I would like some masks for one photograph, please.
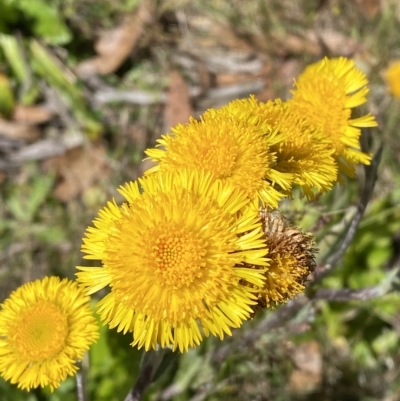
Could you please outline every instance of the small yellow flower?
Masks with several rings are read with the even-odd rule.
[[[355,174],[355,165],[359,163],[370,164],[370,155],[362,153],[359,141],[361,133],[360,128],[377,126],[377,124],[373,116],[369,114],[352,119],[352,109],[366,102],[367,86],[368,82],[364,73],[357,69],[352,60],[341,57],[333,59],[325,58],[321,61],[307,67],[296,83],[296,88],[293,92],[293,98],[291,102],[291,110],[322,134],[315,139],[325,144],[334,150],[334,155],[339,168],[338,180],[343,181],[342,173],[352,178]]]
[[[133,346],[137,345],[146,349],[169,346],[182,352],[201,343],[203,336],[212,334],[221,338],[226,334],[231,335],[230,327],[239,328],[243,321],[249,318],[257,299],[254,287],[262,287],[264,282],[263,272],[267,263],[265,246],[260,219],[255,205],[249,203],[246,193],[204,171],[183,169],[173,172],[155,173],[121,187],[119,191],[128,202],[119,207],[110,201],[94,221],[94,226],[87,229],[82,249],[87,259],[102,260],[103,267],[79,267],[78,281],[86,287],[89,295],[109,285],[110,291],[98,304],[101,320],[119,331],[133,331]],[[254,265],[253,269],[245,268],[244,263]]]
[[[275,158],[274,153],[270,151],[270,147],[284,139],[281,134],[275,131],[252,111],[257,106],[257,101],[253,98],[233,102],[219,110],[209,109],[202,117],[200,121],[193,119],[187,124],[178,126],[172,129],[173,134],[164,135],[158,142],[157,148],[146,150],[148,157],[159,164],[145,173],[149,174],[158,171],[173,171],[177,168],[185,167],[200,168],[210,172],[217,178],[221,179],[244,191],[250,199],[257,198],[272,207],[277,207],[278,201],[285,195],[274,188],[275,183],[286,190],[290,185],[290,175],[282,174],[272,168]]]
[[[52,391],[59,386],[60,382],[75,374],[77,370],[76,362],[81,359],[90,346],[98,337],[98,327],[89,305],[89,297],[85,296],[76,283],[65,279],[61,280],[56,277],[45,277],[44,279],[24,284],[12,293],[9,298],[5,300],[0,309],[0,376],[23,389],[29,390],[33,388],[49,386]]]
[[[287,181],[300,186],[308,197],[313,197],[314,191],[320,192],[324,192],[331,189],[337,178],[337,168],[336,163],[333,157],[333,150],[328,148],[325,144],[316,141],[315,137],[317,129],[309,126],[305,120],[292,113],[290,107],[290,102],[283,102],[279,99],[262,103],[252,111],[257,117],[257,118],[267,122],[275,132],[279,132],[283,140],[271,145],[270,149],[275,155],[275,160],[271,167],[283,176],[287,177]]]
[[[400,98],[400,61],[395,61],[390,64],[389,67],[386,72],[386,76],[389,88],[393,96]]]
[[[264,208],[261,213],[266,242],[269,249],[269,265],[268,269],[265,273],[266,280],[264,286],[258,293],[258,307],[269,307],[284,303],[298,295],[305,290],[304,284],[309,274],[315,270],[315,253],[317,250],[313,248],[314,240],[311,234],[303,233],[295,227],[290,227],[285,219],[279,211],[269,212]]]

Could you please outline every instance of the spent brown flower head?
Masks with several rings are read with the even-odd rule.
[[[312,234],[302,232],[298,228],[291,226],[282,214],[278,211],[270,211],[267,209],[262,209],[260,213],[265,237],[269,251],[268,255],[269,261],[268,271],[265,272],[266,278],[264,286],[260,291],[258,295],[258,307],[274,307],[275,305],[285,303],[303,291],[305,287],[304,285],[309,274],[315,270],[315,254],[318,250],[314,247],[314,238]]]

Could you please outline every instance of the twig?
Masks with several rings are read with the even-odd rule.
[[[386,273],[385,277],[378,285],[355,290],[351,289],[329,289],[323,288],[316,291],[312,296],[312,300],[324,300],[340,302],[345,302],[355,300],[365,301],[383,296],[393,291],[396,291],[400,281],[399,275],[400,267],[398,264],[394,264],[389,272]]]
[[[386,294],[384,290],[380,285],[357,290],[347,289],[341,289],[337,290],[331,289],[321,289],[316,292],[312,300],[323,300],[341,302],[345,302],[355,300],[359,300],[364,301],[380,297]]]
[[[81,145],[86,141],[81,131],[76,133],[71,131],[71,132],[65,135],[60,139],[53,139],[51,138],[38,141],[30,145],[24,147],[10,156],[10,162],[18,164],[30,160],[40,160],[63,154],[68,150]]]
[[[245,348],[253,343],[265,333],[282,326],[285,323],[294,317],[303,307],[309,303],[309,299],[304,296],[300,296],[297,298],[290,301],[269,315],[254,328],[241,338],[237,348]],[[216,361],[223,361],[228,355],[232,353],[232,346],[226,345],[216,352],[214,359]]]
[[[139,90],[116,90],[112,88],[104,88],[95,92],[93,98],[95,103],[100,104],[104,104],[116,102],[123,102],[141,105],[150,105],[154,104],[165,103],[167,99],[166,93],[162,92],[153,93]],[[225,99],[229,100],[252,93],[258,92],[264,87],[265,83],[262,80],[258,79],[253,81],[211,89],[205,94],[207,101],[212,102]],[[189,94],[191,98],[200,96],[201,92],[201,87],[191,87],[189,90]]]
[[[76,375],[75,374],[76,388],[78,401],[87,401],[85,383],[84,377],[84,373],[82,363],[79,363],[80,367],[80,368]]]
[[[264,80],[258,79],[253,81],[240,83],[211,89],[206,92],[204,99],[202,98],[198,103],[197,108],[200,110],[204,110],[213,107],[220,106],[238,98],[245,97],[251,94],[254,94],[259,92],[264,88],[265,84]]]
[[[383,146],[381,142],[380,146],[373,159],[370,166],[365,166],[365,184],[363,192],[355,214],[350,224],[348,231],[338,249],[326,262],[323,268],[316,273],[313,284],[319,283],[326,276],[331,273],[341,259],[354,238],[362,218],[372,195],[377,177],[377,171],[381,158]]]
[[[355,290],[351,289],[320,289],[315,292],[309,291],[306,296],[302,295],[282,306],[274,313],[266,317],[258,326],[254,328],[239,340],[239,342],[232,347],[232,345],[227,345],[221,348],[216,354],[214,360],[218,362],[222,362],[236,349],[244,349],[253,343],[264,334],[280,327],[285,327],[284,324],[291,320],[300,312],[303,307],[312,306],[313,301],[320,300],[339,302],[346,302],[355,300],[360,301],[365,301],[381,297],[391,292],[398,290],[400,282],[400,263],[396,263],[381,282],[378,285]]]
[[[141,105],[150,105],[154,104],[163,103],[166,101],[166,93],[152,93],[139,90],[133,90],[129,91],[125,90],[117,90],[109,88],[110,89],[105,89],[95,92],[93,99],[96,103],[100,104],[104,104],[118,102],[122,102]]]
[[[162,362],[166,352],[169,349],[161,349],[156,351],[152,351],[145,352],[138,379],[135,384],[126,397],[124,401],[140,401],[142,398],[147,388],[152,382],[156,373]]]
[[[249,58],[249,53],[245,52],[228,52],[222,53],[217,54],[212,53],[206,57],[204,61],[209,70],[216,73],[221,72],[226,72],[236,74],[240,73],[251,74],[256,74],[260,71],[263,66],[263,61],[259,57]],[[200,54],[198,58],[204,58]]]

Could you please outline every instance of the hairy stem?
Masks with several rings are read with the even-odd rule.
[[[135,384],[126,397],[124,401],[140,401],[149,385],[152,383],[156,373],[160,366],[168,349],[160,349],[156,351],[150,350],[152,351],[145,352],[140,370],[139,375]]]

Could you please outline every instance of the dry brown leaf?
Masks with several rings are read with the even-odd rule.
[[[44,123],[50,120],[52,116],[52,112],[48,109],[42,106],[26,106],[18,104],[15,108],[12,116],[14,121],[21,122],[27,124],[39,124]]]
[[[319,38],[329,51],[333,55],[339,55],[347,57],[352,57],[356,53],[362,50],[362,45],[355,40],[351,38],[346,36],[339,32],[331,30],[320,30],[318,33]]]
[[[271,81],[267,81],[264,88],[258,93],[255,95],[257,99],[261,102],[266,102],[270,100],[274,99],[277,97],[276,92],[273,88],[271,84]]]
[[[28,141],[33,141],[40,137],[40,130],[36,127],[32,125],[20,122],[11,121],[5,120],[0,118],[0,135],[5,136],[9,138],[16,139],[22,139]]]
[[[292,392],[305,392],[307,393],[315,390],[322,382],[322,372],[323,364],[322,357],[319,345],[316,341],[310,341],[296,346],[293,351],[292,358],[297,367],[292,373],[289,382],[289,387]]]
[[[106,159],[106,151],[104,146],[100,144],[96,145],[92,143],[85,147],[81,146],[68,150],[62,155],[48,159],[44,164],[45,169],[55,169],[61,181],[57,186],[54,193],[55,197],[60,200],[66,202],[74,198],[79,195],[94,183],[108,175],[109,171]]]
[[[265,83],[264,88],[259,92],[255,95],[258,100],[262,102],[265,102],[269,100],[277,97],[276,90],[275,92],[274,87],[272,84],[272,79],[273,79],[271,74],[272,70],[272,64],[270,60],[266,59],[260,72],[256,77],[263,79]]]
[[[270,54],[270,53],[284,57],[291,54],[300,54],[307,53],[315,55],[321,55],[321,47],[315,34],[311,31],[306,31],[303,36],[298,36],[287,32],[283,33],[279,32],[271,32],[269,37],[262,35],[253,35],[251,38],[253,45],[260,51]]]
[[[260,63],[260,67],[252,72],[245,73],[241,73],[223,72],[216,74],[215,79],[215,83],[217,87],[243,83],[246,82],[252,82],[256,78],[260,78],[269,81],[271,70],[271,63],[267,59],[263,58],[258,58]]]
[[[310,54],[319,55],[321,52],[321,48],[315,36],[313,31],[309,31],[302,37],[298,36],[294,34],[288,33],[281,35],[279,33],[275,33],[272,35],[278,47],[282,49],[286,49],[286,54],[301,54],[305,52]]]
[[[284,85],[287,89],[289,91],[293,89],[294,79],[299,76],[302,71],[302,67],[300,62],[298,58],[291,58],[284,60],[279,64],[279,68],[277,72],[278,78]]]
[[[130,138],[131,138],[135,145],[135,148],[139,149],[143,149],[146,147],[148,139],[146,129],[141,124],[137,123],[132,123],[127,129],[127,133]]]
[[[185,81],[178,71],[174,70],[170,72],[170,80],[166,103],[164,111],[164,122],[167,129],[175,126],[180,123],[187,123],[193,112],[190,101],[188,87]]]
[[[193,46],[193,40],[195,40],[197,46],[205,48],[209,48],[220,47],[248,52],[252,52],[254,50],[249,43],[239,37],[232,26],[228,25],[201,15],[189,15],[187,18],[187,22],[190,33],[190,40],[187,41],[187,45]]]
[[[1,185],[4,181],[5,182],[7,176],[6,173],[0,170],[0,183]]]
[[[254,76],[251,76],[247,74],[222,73],[220,73],[216,75],[215,80],[216,86],[222,86],[231,85],[244,82],[254,81]]]
[[[147,26],[153,21],[155,8],[152,0],[144,0],[134,13],[125,17],[121,25],[105,33],[95,45],[95,49],[98,54],[98,56],[82,62],[76,67],[76,71],[79,76],[84,77],[97,74],[103,75],[111,73],[118,69],[119,67],[129,55],[143,34]]]
[[[381,0],[356,0],[356,3],[358,7],[362,14],[368,18],[372,18],[376,16],[379,11],[380,13],[381,9]]]
[[[210,73],[206,65],[202,60],[198,60],[196,64],[199,80],[199,85],[201,89],[201,93],[204,94],[208,91],[211,86],[211,78]]]

